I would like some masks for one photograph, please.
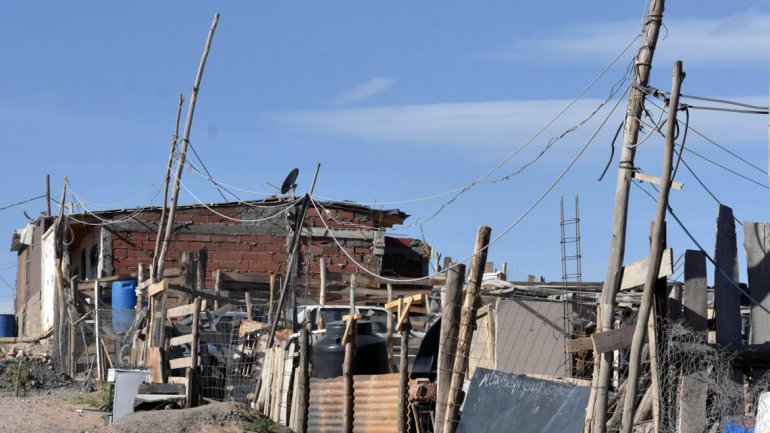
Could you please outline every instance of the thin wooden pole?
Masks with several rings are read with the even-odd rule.
[[[601,331],[608,331],[612,328],[614,320],[614,302],[620,283],[625,250],[629,196],[629,191],[634,171],[634,162],[640,126],[640,119],[643,112],[645,95],[639,87],[648,84],[654,54],[663,17],[665,0],[651,0],[648,14],[646,19],[643,40],[635,61],[635,74],[634,85],[630,90],[627,105],[623,141],[624,145],[621,153],[615,198],[614,214],[608,266],[597,311]],[[613,352],[607,352],[594,365],[594,375],[596,386],[592,390],[589,402],[595,402],[595,407],[591,404],[586,413],[586,425],[590,425],[594,416],[594,433],[605,433],[606,427],[608,389],[612,371],[612,362]]]
[[[221,270],[217,269],[215,273],[215,284],[214,291],[215,289],[215,294],[217,297],[214,302],[214,310],[218,310],[219,306],[219,301],[218,299],[221,295],[221,289],[222,283]]]
[[[141,263],[138,264],[137,277],[137,282],[140,284],[145,282],[149,277],[147,273],[147,266]],[[141,310],[144,305],[145,301],[144,293],[146,292],[146,289],[136,290],[136,299],[135,310],[137,311]]]
[[[94,283],[94,319],[95,337],[96,355],[97,377],[100,381],[102,376],[101,352],[100,347],[101,338],[100,331],[100,311],[99,307],[100,301],[100,288],[99,281],[97,278]]]
[[[469,279],[463,288],[464,298],[461,312],[456,355],[454,362],[444,420],[443,433],[451,433],[455,431],[459,415],[459,408],[472,337],[472,325],[475,321],[476,308],[475,307],[479,294],[480,287],[486,261],[491,232],[491,228],[487,226],[481,226],[478,231],[473,257],[470,268]]]
[[[343,365],[343,376],[344,402],[342,414],[343,416],[343,433],[351,433],[353,428],[353,398],[353,388],[355,353],[357,329],[357,322],[351,312],[351,327],[350,334],[345,345],[345,349]]]
[[[169,211],[166,227],[156,269],[158,269],[156,278],[162,278],[163,273],[164,263],[173,229],[179,193],[180,184],[186,156],[189,141],[195,107],[204,69],[219,18],[218,12],[214,17],[208,36],[194,84],[192,90],[182,142],[182,148],[177,166],[171,204]]]
[[[46,175],[46,197],[47,211],[46,215],[50,217],[51,215],[51,200],[50,179],[50,175]]]
[[[198,362],[199,320],[202,301],[200,297],[196,297],[193,302],[194,308],[192,315],[191,334],[192,332],[191,353],[191,360],[190,377],[188,381],[187,397],[186,402],[186,407],[193,407],[197,406],[198,401],[198,379],[199,375]]]
[[[196,265],[196,272],[195,283],[197,290],[202,292],[206,290],[207,271],[208,251],[206,246],[200,248],[198,252],[198,259]]]
[[[184,99],[180,92],[179,96],[177,113],[174,133],[172,139],[165,175],[163,201],[161,213],[158,223],[158,231],[157,231],[153,257],[151,268],[152,268],[152,273],[151,277],[154,283],[159,281],[163,276],[157,274],[158,264],[158,260],[164,228],[164,225],[168,208],[168,193],[175,152],[178,143],[180,119]]]
[[[318,163],[316,168],[311,186],[309,192],[304,196],[303,201],[297,221],[297,226],[293,236],[287,267],[287,276],[283,279],[279,296],[278,303],[273,320],[267,342],[268,348],[272,347],[274,343],[274,338],[275,334],[285,301],[288,283],[290,279],[288,274],[293,268],[297,253],[298,248],[301,238],[301,232],[307,211],[317,179],[318,173],[320,169],[320,163]]]
[[[407,412],[409,405],[407,396],[408,390],[409,375],[408,366],[409,348],[408,344],[409,340],[409,334],[411,330],[411,324],[408,311],[404,321],[400,330],[400,337],[399,382],[399,398],[398,421],[398,433],[408,433],[408,419]],[[399,310],[401,311],[403,307],[403,298],[399,298]]]
[[[662,174],[652,240],[652,244],[646,280],[637,319],[631,350],[629,362],[629,369],[623,411],[623,420],[620,433],[631,433],[633,426],[634,410],[636,401],[640,369],[642,346],[644,342],[653,301],[654,290],[658,275],[662,258],[664,240],[663,233],[670,189],[673,160],[674,141],[677,123],[677,112],[679,108],[679,98],[681,82],[684,78],[681,61],[677,61],[674,67],[673,80],[667,125]]]
[[[459,319],[461,312],[462,297],[461,296],[466,267],[463,263],[448,267],[442,304],[441,324],[439,344],[439,357],[437,363],[437,379],[435,427],[435,431],[443,432],[444,419],[449,391],[452,369],[454,364],[458,327],[454,325]]]
[[[272,320],[274,313],[274,302],[276,285],[277,281],[276,278],[277,278],[275,274],[270,274],[269,287],[269,292],[268,315],[268,320]]]
[[[298,382],[298,394],[294,397],[298,399],[296,406],[298,412],[296,415],[298,429],[296,433],[305,433],[307,430],[307,422],[309,403],[309,359],[310,355],[309,331],[307,325],[303,325],[300,331],[299,339],[300,351],[298,375],[296,379]]]
[[[386,337],[387,349],[388,367],[391,372],[394,368],[393,359],[393,325],[392,314],[389,311],[386,326]],[[387,284],[387,301],[388,303],[392,302],[392,284]]]
[[[253,312],[251,296],[250,292],[248,290],[244,292],[245,301],[247,318],[250,320],[252,319],[252,312]]]
[[[320,280],[320,286],[319,303],[321,306],[325,306],[326,302],[327,278],[327,270],[325,260],[322,256],[319,260]]]

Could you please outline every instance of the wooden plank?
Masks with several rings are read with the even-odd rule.
[[[741,328],[740,295],[735,286],[739,281],[739,275],[735,221],[732,209],[723,205],[719,205],[714,259],[716,266],[714,270],[714,300],[716,324],[716,343],[724,347],[735,348],[741,346]],[[734,367],[730,379],[735,396],[743,396],[743,372],[741,368]],[[741,405],[742,398],[736,398],[730,405],[734,407]]]
[[[640,181],[645,182],[652,183],[661,186],[661,179],[658,177],[650,175],[640,172],[634,172],[633,177]],[[681,182],[673,181],[671,183],[671,188],[679,190],[682,189],[683,185]]]
[[[185,335],[174,337],[172,337],[169,342],[170,346],[178,346],[186,344],[191,344],[193,341],[193,335],[191,334],[187,334],[189,335]]]
[[[568,340],[566,344],[567,352],[571,353],[585,351],[596,351],[599,353],[604,353],[616,350],[628,348],[630,347],[634,332],[634,326],[628,326],[608,331],[592,334],[591,336]]]
[[[163,376],[162,359],[159,347],[149,347],[148,350],[146,363],[151,372],[151,377],[152,383],[164,383]]]
[[[168,289],[168,280],[164,279],[159,282],[150,284],[149,288],[148,289],[148,294],[149,296],[153,296]]]
[[[168,383],[171,384],[181,384],[186,386],[188,383],[188,378],[184,377],[174,376],[172,376],[168,378]]]
[[[620,290],[629,290],[644,285],[646,277],[649,258],[646,258],[632,263],[623,267],[622,272],[623,273],[621,283]],[[658,278],[666,278],[673,273],[673,251],[668,247],[663,253]]]
[[[631,347],[631,344],[635,330],[633,326],[627,326],[605,332],[596,333],[591,336],[594,349],[597,353],[604,353]]]
[[[420,304],[426,302],[427,296],[423,293],[419,293],[402,299],[406,304]],[[396,300],[388,303],[383,306],[387,309],[394,309],[398,308],[400,300]]]
[[[173,359],[169,360],[169,365],[171,370],[177,369],[188,368],[192,368],[193,364],[192,363],[192,359],[188,357],[189,358],[181,358]]]
[[[684,276],[685,280],[682,300],[684,311],[684,325],[689,328],[691,332],[699,336],[704,344],[707,340],[708,323],[707,316],[707,279],[706,258],[704,252],[697,250],[686,250],[684,260]],[[679,402],[678,422],[677,431],[681,433],[700,433],[706,430],[708,420],[707,415],[708,375],[705,365],[702,371],[682,373],[680,388],[678,392]]]
[[[271,275],[263,275],[247,274],[238,272],[228,271],[221,271],[221,282],[238,282],[245,283],[266,284],[270,283]]]
[[[716,339],[718,345],[729,346],[741,345],[740,295],[734,286],[739,280],[735,223],[732,211],[729,207],[720,205],[717,223],[717,235],[714,259],[717,267],[714,272],[714,283],[716,318]]]
[[[768,251],[770,251],[770,224],[750,222],[744,222],[743,226],[744,232],[744,242],[748,272],[748,284],[752,297],[760,302],[760,304],[751,306],[750,318],[751,328],[750,344],[761,344],[770,342],[770,301],[770,264],[768,260]]]
[[[195,310],[195,304],[188,304],[184,305],[181,305],[167,310],[166,317],[169,319],[183,317],[190,315],[192,315]]]
[[[293,366],[295,350],[295,343],[291,342],[289,346],[282,368],[279,409],[278,422],[285,426],[288,420],[289,394],[290,385],[294,370]]]

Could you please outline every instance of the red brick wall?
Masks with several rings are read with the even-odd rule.
[[[173,236],[167,256],[166,269],[177,267],[183,251],[196,251],[205,246],[208,250],[208,276],[207,287],[213,287],[214,270],[233,271],[251,274],[266,275],[273,273],[286,275],[290,237],[289,224],[293,223],[293,214],[289,212],[267,221],[249,225],[230,220],[203,208],[182,208],[176,214],[177,224],[183,226]],[[155,224],[159,216],[156,211],[139,214],[128,230],[117,224],[112,231],[113,263],[115,274],[134,273],[140,263],[150,265],[155,246],[156,232],[137,226],[136,221]],[[309,246],[307,237],[303,237],[300,246],[300,258],[298,266],[301,277],[319,278],[319,257],[325,257],[329,272],[354,273],[358,271],[354,263],[342,253],[337,245],[331,238],[313,237]],[[343,209],[330,209],[330,214],[324,216],[324,220],[329,227],[335,229],[350,229],[368,227],[377,227],[377,223],[369,213]],[[365,264],[373,273],[380,270],[380,257],[373,254],[372,240],[338,240],[356,261]],[[390,245],[386,251],[396,252],[399,258],[387,263],[404,264],[403,276],[421,276],[424,259],[414,254],[407,240],[405,248],[401,243]],[[259,219],[248,212],[256,210],[240,207],[216,207],[217,212],[236,219]],[[325,227],[312,205],[306,216],[305,227]],[[237,234],[213,234],[226,232],[232,228]],[[115,215],[112,219],[124,219],[127,215]],[[212,233],[199,233],[210,228]]]

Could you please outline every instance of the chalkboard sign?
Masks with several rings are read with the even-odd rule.
[[[457,433],[581,433],[587,404],[591,387],[569,385],[546,380],[478,368],[475,373],[470,385]]]

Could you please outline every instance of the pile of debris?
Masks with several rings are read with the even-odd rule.
[[[4,395],[11,394],[27,395],[30,391],[42,391],[76,386],[75,381],[67,375],[56,370],[49,354],[39,346],[19,345],[0,350],[0,394]]]
[[[234,433],[246,432],[267,433],[289,433],[293,432],[286,427],[276,424],[265,418],[256,418],[250,414],[243,405],[233,402],[215,403],[187,410],[171,411],[155,411],[135,413],[127,416],[99,431],[101,433],[145,433],[150,431],[161,433],[184,432]]]

